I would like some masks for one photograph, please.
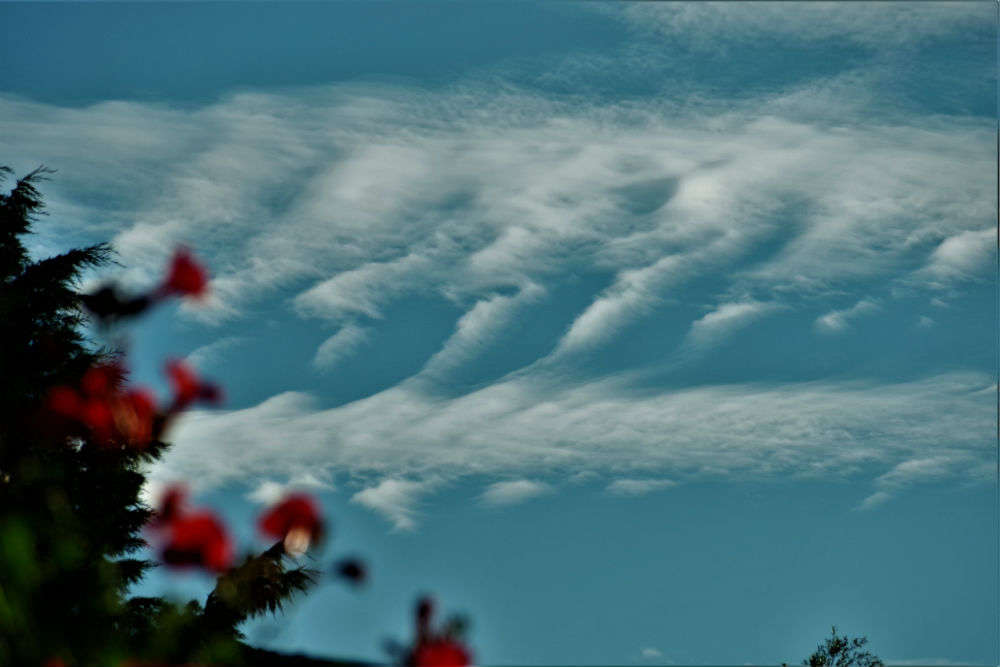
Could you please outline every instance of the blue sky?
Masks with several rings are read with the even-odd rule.
[[[202,307],[165,308],[134,327],[131,354],[137,381],[160,387],[160,360],[183,355],[228,389],[225,408],[189,414],[173,433],[174,449],[150,474],[151,488],[182,478],[227,517],[248,547],[259,504],[291,487],[316,492],[333,523],[334,538],[319,563],[353,552],[371,559],[375,579],[364,593],[327,583],[278,619],[251,623],[246,632],[259,645],[319,654],[380,658],[383,638],[407,636],[410,605],[423,590],[473,618],[472,644],[482,664],[767,664],[800,661],[836,623],[896,664],[997,664],[996,330],[996,11],[994,3],[337,3],[321,4],[3,4],[0,85],[0,160],[22,173],[42,163],[59,171],[45,189],[50,211],[32,241],[37,255],[109,239],[120,253],[119,279],[137,287],[152,284],[175,243],[189,243],[213,269],[213,297]],[[206,580],[157,573],[142,590],[204,594]]]

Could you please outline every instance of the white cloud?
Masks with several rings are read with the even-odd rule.
[[[779,310],[781,306],[775,303],[765,303],[753,301],[738,302],[721,304],[712,311],[692,323],[687,340],[688,344],[698,347],[707,347],[715,345],[738,330],[747,326],[769,313]]]
[[[930,317],[925,315],[921,315],[918,320],[917,326],[921,328],[929,328],[933,327],[936,323],[934,319]]]
[[[636,496],[643,495],[675,486],[676,482],[664,479],[616,479],[608,485],[606,490],[610,493],[615,495],[630,496]]]
[[[968,452],[948,452],[947,454],[906,460],[896,465],[888,472],[875,479],[875,485],[879,490],[864,499],[858,509],[871,509],[887,502],[896,494],[909,487],[919,484],[953,478],[959,470],[975,469],[973,459]]]
[[[824,106],[837,128],[803,110],[817,83],[753,99],[659,102],[572,104],[511,87],[501,91],[470,81],[431,96],[403,87],[348,85],[273,93],[240,93],[193,111],[133,103],[110,103],[71,109],[0,96],[0,115],[13,164],[45,162],[61,169],[50,190],[54,224],[43,234],[85,233],[94,240],[115,239],[129,281],[152,283],[175,241],[188,241],[213,268],[213,298],[201,319],[238,318],[248,304],[303,286],[293,302],[300,314],[344,324],[382,318],[397,299],[428,295],[447,298],[465,308],[468,318],[427,373],[443,372],[491,341],[556,287],[585,272],[609,276],[609,282],[575,317],[556,346],[557,356],[601,345],[680,294],[691,279],[724,274],[730,292],[765,303],[788,291],[854,290],[859,279],[899,280],[905,262],[928,254],[928,239],[946,239],[918,283],[978,270],[985,227],[993,218],[991,125],[961,118],[873,120],[867,109],[838,106],[878,90],[872,80],[847,78]],[[778,227],[774,219],[796,201],[797,225]],[[762,258],[753,252],[780,239],[781,252]]]
[[[641,649],[640,653],[640,657],[645,660],[652,660],[659,659],[663,658],[663,653],[658,649],[654,647],[646,647]]]
[[[232,481],[296,475],[304,470],[333,475],[361,475],[383,480],[357,499],[390,515],[397,526],[412,525],[411,505],[418,494],[433,488],[411,480],[437,480],[436,484],[470,475],[536,479],[547,474],[614,470],[627,479],[834,477],[897,466],[896,473],[882,475],[873,491],[896,493],[921,476],[922,468],[912,461],[933,461],[933,470],[951,478],[980,481],[979,469],[994,456],[995,398],[987,389],[994,383],[984,374],[954,374],[901,383],[851,382],[810,382],[771,386],[752,384],[688,388],[674,391],[634,387],[627,375],[578,384],[530,374],[513,377],[463,395],[449,398],[424,391],[419,383],[407,383],[340,407],[324,408],[307,395],[289,392],[244,410],[185,413],[169,436],[175,444],[150,473],[155,480],[190,479],[206,488]]]
[[[285,483],[281,483],[268,479],[260,481],[253,490],[246,494],[246,498],[256,503],[267,505],[276,503],[289,493],[296,491],[312,491],[321,490],[328,491],[334,488],[331,483],[311,472],[302,472],[292,477]],[[323,472],[324,478],[329,476]]]
[[[873,48],[898,48],[909,43],[921,43],[934,37],[962,35],[971,28],[989,26],[993,17],[988,8],[974,3],[958,5],[948,2],[845,3],[835,2],[760,2],[750,5],[728,2],[660,2],[629,4],[620,9],[620,15],[640,30],[653,31],[680,38],[686,43],[702,48],[725,48],[726,39],[782,39],[787,41],[809,43],[826,39],[842,40]]]
[[[313,364],[315,368],[328,370],[351,355],[369,339],[370,330],[352,323],[348,323],[321,344],[314,357]]]
[[[350,501],[360,504],[385,516],[397,530],[410,531],[416,528],[416,506],[421,495],[427,492],[429,485],[424,482],[419,482],[401,479],[385,479],[375,486],[367,488],[353,495]]]
[[[481,501],[485,504],[495,506],[511,505],[521,503],[525,501],[552,492],[551,487],[547,484],[531,480],[523,479],[518,480],[498,482],[490,485],[481,496]]]
[[[815,324],[817,330],[823,333],[840,333],[848,329],[851,322],[865,315],[877,312],[881,307],[872,299],[863,299],[846,309],[831,311],[817,318]]]
[[[224,337],[205,345],[198,347],[187,355],[186,361],[194,367],[200,369],[208,368],[216,365],[226,357],[231,350],[245,343],[247,339],[243,337],[233,336]]]
[[[997,237],[996,227],[979,230],[967,230],[946,238],[933,252],[926,266],[917,272],[917,276],[922,277],[937,287],[946,287],[957,281],[976,279],[992,278],[995,272]]]
[[[445,298],[462,310],[453,334],[423,368],[421,379],[444,379],[533,315],[561,287],[583,278],[606,281],[568,321],[545,374],[533,366],[462,396],[441,396],[413,379],[362,400],[330,409],[304,393],[286,392],[244,410],[185,414],[174,433],[175,445],[154,472],[158,480],[191,478],[208,487],[228,481],[290,478],[305,469],[367,474],[380,482],[356,495],[357,501],[384,512],[401,528],[414,525],[413,507],[427,473],[445,480],[467,474],[541,478],[550,472],[608,471],[625,476],[836,475],[947,455],[954,476],[982,466],[993,404],[969,389],[983,381],[979,375],[950,375],[897,384],[829,382],[684,388],[671,391],[640,388],[624,377],[574,382],[573,352],[596,350],[674,300],[683,301],[693,281],[717,280],[722,303],[691,326],[688,343],[708,345],[797,295],[847,295],[859,304],[824,316],[833,329],[847,327],[874,283],[934,289],[987,275],[993,220],[995,148],[992,119],[876,115],[879,80],[853,71],[739,100],[712,98],[700,90],[625,102],[565,100],[515,88],[467,81],[432,94],[414,87],[353,85],[230,95],[193,110],[120,101],[70,109],[0,95],[0,120],[11,165],[46,163],[61,171],[46,188],[52,213],[36,241],[55,248],[64,236],[116,241],[129,283],[152,283],[176,241],[187,241],[213,268],[213,299],[202,317],[237,318],[258,301],[290,296],[297,313],[341,326],[315,353],[318,366],[334,364],[357,347],[398,299]],[[615,9],[655,30],[704,36],[708,43],[727,33],[774,33],[804,39],[840,36],[871,46],[885,35],[912,43],[977,24],[987,5],[909,6],[649,5]],[[891,495],[904,486],[887,479],[874,492]]]
[[[246,494],[246,498],[258,504],[269,505],[273,504],[280,500],[286,493],[285,485],[269,480],[264,480],[257,485],[252,491]]]
[[[508,328],[515,318],[544,296],[545,290],[536,284],[529,284],[513,296],[494,295],[479,301],[458,320],[455,331],[442,347],[427,363],[421,372],[422,375],[439,379],[449,371],[464,364],[488,348],[495,339],[498,332]]]

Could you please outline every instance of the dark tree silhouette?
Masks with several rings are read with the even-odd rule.
[[[863,650],[868,641],[866,637],[852,638],[846,636],[838,636],[835,625],[831,632],[831,636],[818,646],[815,652],[802,662],[809,667],[884,667],[883,662],[871,652]]]
[[[10,192],[0,194],[0,550],[0,665],[41,665],[53,659],[67,665],[118,666],[132,660],[239,664],[250,654],[239,642],[238,624],[251,616],[280,610],[283,602],[312,585],[318,573],[288,564],[282,542],[259,555],[247,555],[239,566],[223,571],[205,604],[176,605],[160,598],[127,597],[128,588],[156,563],[135,556],[145,544],[141,531],[154,512],[138,499],[144,480],[141,465],[158,459],[169,445],[159,439],[169,415],[156,414],[140,441],[128,427],[141,418],[148,400],[137,394],[117,394],[128,382],[119,352],[90,344],[81,333],[88,307],[99,320],[135,315],[155,301],[188,289],[201,289],[201,281],[187,254],[159,292],[148,297],[109,298],[110,291],[88,297],[75,291],[83,271],[110,263],[113,251],[104,243],[74,250],[34,262],[22,241],[43,211],[38,185],[50,171],[40,168],[17,180]],[[114,411],[82,408],[72,388],[84,383],[92,393],[115,397]],[[71,404],[104,429],[86,428],[66,417]],[[205,385],[189,396],[178,394],[170,411],[210,394]],[[11,169],[0,166],[0,181],[12,175]]]

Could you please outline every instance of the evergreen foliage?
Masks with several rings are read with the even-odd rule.
[[[838,636],[835,625],[831,632],[831,637],[824,641],[809,658],[803,660],[803,665],[810,667],[884,667],[884,663],[871,652],[863,650],[868,641],[866,637],[850,638],[846,636]]]
[[[119,360],[116,351],[91,345],[81,333],[86,297],[75,290],[84,271],[109,264],[113,250],[102,243],[35,262],[22,241],[42,214],[43,202],[38,186],[50,172],[41,167],[19,179],[6,194],[0,193],[0,504],[0,665],[39,665],[56,658],[68,666],[118,666],[133,660],[238,664],[245,660],[236,625],[253,615],[278,611],[287,598],[310,587],[317,573],[301,567],[287,567],[281,544],[259,555],[250,555],[238,566],[222,574],[204,606],[195,601],[180,606],[160,598],[128,597],[128,590],[154,563],[136,555],[145,544],[141,531],[153,513],[138,497],[144,481],[143,466],[161,457],[168,445],[159,439],[164,417],[159,415],[152,441],[138,448],[120,438],[99,442],[86,430],[46,410],[48,391],[59,385],[77,386],[89,368]],[[121,387],[127,380],[123,370],[112,377],[112,384]],[[9,168],[0,167],[0,180],[14,174]]]

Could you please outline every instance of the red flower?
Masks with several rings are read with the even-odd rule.
[[[117,388],[125,372],[118,363],[93,366],[86,372],[80,382],[80,391],[64,385],[50,389],[46,406],[55,414],[78,422],[89,429],[94,440],[100,444],[108,445],[117,440],[121,440],[128,444],[140,446],[147,444],[153,437],[153,423],[156,411],[154,398],[150,392],[143,390],[130,390],[124,393]]]
[[[418,600],[415,612],[416,634],[415,646],[409,654],[406,663],[408,667],[467,667],[473,661],[470,652],[459,640],[464,624],[459,617],[445,625],[443,630],[435,631],[431,624],[435,609],[434,600],[427,595]]]
[[[166,366],[166,373],[170,380],[174,394],[174,400],[171,411],[180,411],[195,401],[216,402],[221,401],[221,390],[217,385],[202,381],[193,369],[183,361],[177,360],[170,360]]]
[[[117,362],[95,365],[88,369],[81,380],[80,387],[85,394],[93,398],[102,398],[110,396],[122,379],[124,374],[124,368]]]
[[[185,508],[187,496],[187,491],[186,487],[180,484],[173,484],[164,491],[160,499],[160,505],[151,520],[152,527],[162,527],[168,525],[177,518],[181,516]]]
[[[156,411],[154,398],[150,392],[141,389],[130,391],[115,398],[110,405],[116,434],[132,445],[143,446],[149,443],[153,438],[153,423]]]
[[[271,537],[284,540],[286,551],[297,555],[321,538],[323,533],[323,523],[317,505],[312,498],[304,494],[291,494],[260,517],[258,526],[261,532]]]
[[[81,401],[79,395],[76,390],[69,386],[61,385],[52,388],[49,392],[47,400],[48,409],[60,416],[74,419],[78,418],[81,408]]]
[[[466,648],[456,641],[449,639],[434,639],[420,644],[414,649],[410,662],[411,667],[468,667],[471,663],[471,657]]]
[[[205,295],[207,291],[208,277],[207,270],[195,260],[188,249],[182,246],[175,251],[167,277],[159,289],[159,294],[164,296],[174,294],[199,298]]]
[[[162,559],[166,564],[179,567],[188,566],[198,566],[221,573],[230,567],[233,556],[232,545],[223,525],[215,515],[209,512],[198,512],[182,516],[175,516],[167,526],[169,538],[162,552]]]

